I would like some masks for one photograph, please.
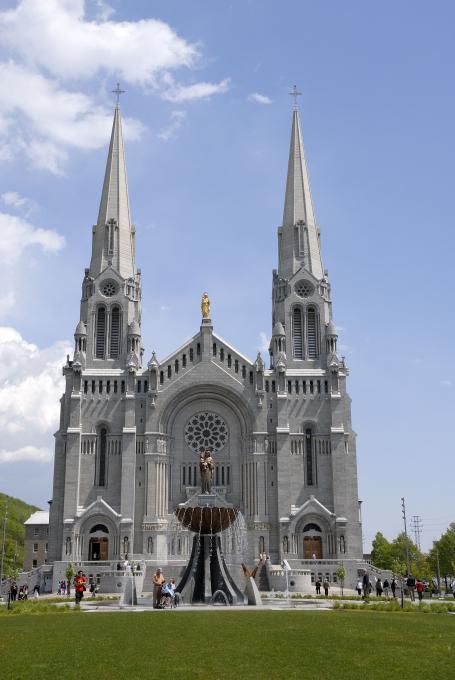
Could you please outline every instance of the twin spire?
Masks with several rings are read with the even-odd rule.
[[[280,274],[288,278],[295,274],[302,265],[307,269],[318,279],[323,278],[323,269],[320,250],[318,230],[316,224],[310,189],[308,173],[305,157],[299,112],[297,106],[294,106],[293,114],[287,178],[280,251]]]
[[[121,91],[118,85],[114,92],[117,97],[108,156],[99,211],[97,223],[94,228],[93,248],[90,269],[91,276],[96,277],[111,263],[123,278],[135,277],[135,265],[134,228],[131,222],[120,108],[118,99]],[[304,151],[299,112],[295,104],[292,119],[292,127],[284,209],[279,251],[279,273],[286,278],[292,277],[302,266],[312,273],[317,279],[321,279],[324,273],[321,258],[319,239],[311,197],[309,180]],[[292,93],[295,97],[298,93],[296,89]]]
[[[98,217],[97,223],[94,228],[94,234],[90,272],[93,277],[97,276],[111,263],[123,278],[135,277],[135,267],[134,228],[131,222],[127,182],[121,115],[117,93],[117,97],[107,162]]]

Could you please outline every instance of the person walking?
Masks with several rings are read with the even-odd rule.
[[[425,590],[425,587],[423,583],[420,579],[417,579],[416,586],[416,590],[418,595],[419,601],[420,602],[422,602],[424,590]]]
[[[389,589],[390,585],[388,579],[386,578],[383,583],[384,594],[388,599],[389,595]]]
[[[359,597],[361,596],[362,592],[362,581],[360,578],[357,583],[356,589]]]
[[[318,578],[315,583],[316,593],[316,595],[320,595],[321,593],[321,582],[319,578]]]
[[[392,597],[395,598],[396,596],[396,592],[397,582],[395,578],[396,577],[393,577],[390,585],[392,593]]]
[[[160,602],[162,591],[162,587],[165,581],[161,568],[157,568],[152,580],[153,584],[153,608],[157,608]]]
[[[455,578],[454,578],[451,584],[451,588],[454,599],[455,597]]]
[[[76,606],[80,606],[81,601],[84,595],[86,589],[87,579],[85,575],[82,570],[79,570],[77,574],[74,579],[75,595],[75,600]]]
[[[18,589],[17,584],[14,580],[10,588],[10,601],[16,601],[17,597]]]
[[[377,597],[381,597],[382,595],[383,590],[383,586],[382,582],[380,578],[378,578],[376,582],[376,593]]]
[[[371,586],[369,576],[367,571],[365,570],[362,581],[363,592],[363,596],[365,600],[369,597],[370,591]]]
[[[407,587],[410,600],[413,602],[415,601],[415,593],[416,581],[414,577],[412,575],[408,574],[406,582]]]
[[[329,589],[330,585],[328,579],[326,578],[323,583],[324,593],[326,597],[329,595]]]
[[[34,588],[33,589],[33,595],[35,599],[38,599],[40,595],[40,588],[39,584],[35,584]]]

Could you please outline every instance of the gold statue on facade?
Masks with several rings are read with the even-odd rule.
[[[206,319],[210,318],[210,300],[206,291],[204,293],[201,300],[201,305],[202,319]]]

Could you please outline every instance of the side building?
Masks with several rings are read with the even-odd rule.
[[[49,563],[49,513],[46,511],[35,511],[24,523],[25,528],[24,547],[24,559],[23,570],[27,572]]]

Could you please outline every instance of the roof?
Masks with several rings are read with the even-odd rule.
[[[326,328],[326,333],[329,335],[338,335],[338,332],[336,327],[332,320],[330,320]]]
[[[86,325],[85,324],[82,320],[80,320],[77,326],[75,331],[75,335],[86,335],[87,333]]]
[[[97,224],[94,229],[94,238],[90,270],[90,274],[95,277],[99,275],[111,261],[114,269],[124,278],[133,277],[135,273],[133,231],[130,213],[124,148],[120,108],[117,104],[115,110],[112,131],[101,198]],[[112,251],[108,257],[105,245],[106,235],[106,225],[113,219],[116,224],[116,237],[112,242]]]
[[[23,523],[26,525],[49,525],[49,511],[36,511]]]

